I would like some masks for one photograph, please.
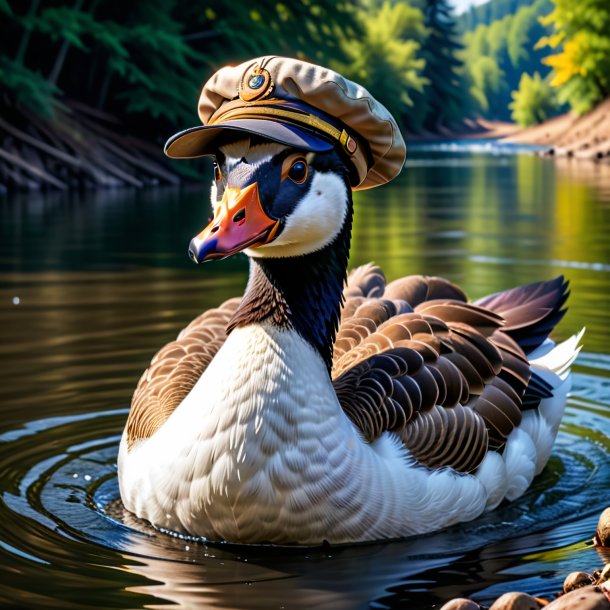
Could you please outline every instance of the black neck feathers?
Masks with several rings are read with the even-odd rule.
[[[252,258],[249,282],[243,299],[229,324],[227,331],[253,323],[268,321],[281,328],[293,328],[320,353],[330,373],[335,336],[338,328],[349,254],[352,222],[352,207],[350,202],[344,223],[339,234],[329,245],[314,253],[290,258]]]

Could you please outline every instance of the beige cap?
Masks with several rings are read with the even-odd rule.
[[[258,134],[280,142],[310,150],[324,150],[336,147],[348,161],[352,170],[352,186],[354,190],[362,190],[384,184],[398,175],[402,168],[406,154],[406,147],[396,122],[387,109],[364,88],[329,69],[291,58],[268,56],[254,59],[233,67],[225,67],[216,72],[204,86],[199,101],[198,112],[203,125],[191,128],[176,134],[166,142],[165,153],[172,158],[189,158],[214,154],[219,136],[226,135],[227,130]]]

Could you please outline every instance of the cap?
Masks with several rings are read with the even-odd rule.
[[[352,186],[353,190],[362,190],[384,184],[398,175],[404,163],[406,152],[405,144],[396,122],[388,110],[364,88],[329,69],[296,59],[270,56],[257,58],[236,66],[225,67],[216,72],[204,86],[199,100],[199,116],[203,124],[177,133],[168,140],[164,152],[172,158],[189,158],[215,154],[222,136],[226,136],[228,131],[261,135],[275,141],[299,148],[318,152],[336,148],[351,166]]]

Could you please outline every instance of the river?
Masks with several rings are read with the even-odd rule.
[[[187,259],[187,245],[209,216],[207,187],[0,197],[0,605],[24,608],[168,608],[319,609],[400,608],[432,610],[454,596],[469,596],[484,603],[511,589],[550,597],[570,570],[599,568],[603,562],[590,542],[598,515],[608,503],[610,483],[610,166],[538,158],[528,150],[492,144],[452,144],[414,147],[401,177],[387,187],[356,194],[351,266],[374,260],[390,279],[412,273],[445,276],[461,285],[473,299],[518,284],[564,274],[571,282],[570,309],[554,335],[560,340],[587,326],[583,350],[576,363],[572,396],[549,464],[523,497],[475,521],[434,534],[397,542],[348,547],[301,549],[216,545],[160,533],[132,519],[120,506],[116,477],[117,448],[135,384],[154,353],[201,311],[243,291],[248,266],[244,256],[196,267]]]

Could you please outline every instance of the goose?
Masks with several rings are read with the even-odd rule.
[[[123,506],[157,528],[217,541],[307,545],[355,543],[399,538],[430,532],[476,517],[522,495],[549,459],[570,388],[570,368],[579,351],[582,332],[557,345],[547,337],[564,315],[569,286],[562,276],[514,288],[471,302],[458,286],[440,277],[409,275],[388,283],[381,269],[372,263],[347,272],[353,213],[354,168],[339,145],[294,144],[291,137],[250,127],[246,130],[230,127],[205,150],[216,158],[211,194],[213,218],[191,242],[188,253],[197,264],[242,253],[249,257],[249,279],[243,296],[226,301],[196,317],[176,338],[157,353],[137,385],[119,449],[118,476]],[[263,71],[257,62],[254,76]]]

